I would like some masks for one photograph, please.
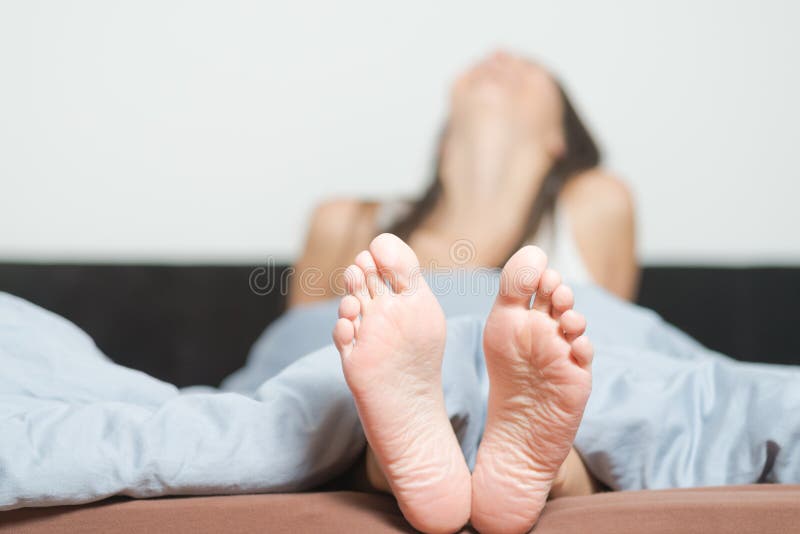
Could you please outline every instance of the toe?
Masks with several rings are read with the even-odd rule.
[[[339,318],[334,326],[333,335],[333,340],[342,358],[348,358],[353,347],[354,334],[355,332],[353,322],[345,318]]]
[[[413,251],[404,241],[392,234],[385,233],[374,238],[369,247],[373,259],[382,278],[386,280],[395,293],[401,293],[413,289],[420,274],[420,267],[417,257]]]
[[[586,335],[581,335],[571,342],[571,353],[577,363],[583,367],[587,367],[591,364],[593,356],[593,348],[591,343]]]
[[[384,292],[382,289],[386,287],[381,279],[374,260],[371,253],[365,250],[358,254],[355,259],[355,264],[362,270],[366,283],[367,290],[372,298],[376,297]]]
[[[559,324],[567,340],[571,341],[582,335],[585,331],[586,327],[586,320],[584,316],[574,310],[568,310],[560,317]]]
[[[355,296],[358,300],[360,304],[360,308],[359,312],[364,309],[370,299],[370,295],[367,289],[365,276],[363,270],[356,265],[350,265],[345,271],[344,276],[346,287],[349,294]]]
[[[360,302],[354,295],[345,295],[340,302],[338,313],[339,318],[345,318],[351,320],[351,321],[358,317],[360,310]]]
[[[552,296],[561,283],[561,277],[559,273],[552,269],[547,269],[542,276],[537,290],[533,305],[533,309],[550,314],[552,305]]]
[[[542,250],[534,246],[525,246],[516,252],[506,263],[502,272],[498,298],[502,303],[530,307],[531,300],[539,284],[541,276],[547,265],[547,256]]]
[[[559,319],[562,314],[574,306],[574,296],[570,287],[564,284],[562,284],[556,288],[551,298],[551,302],[552,306],[551,315],[554,319]]]
[[[346,295],[340,302],[338,313],[339,318],[344,318],[349,320],[353,323],[354,329],[354,334],[357,334],[360,323],[359,315],[361,311],[361,304],[358,298],[352,295]]]

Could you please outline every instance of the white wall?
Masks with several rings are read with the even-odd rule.
[[[385,196],[418,192],[425,182],[433,139],[445,109],[447,85],[458,71],[497,44],[543,59],[561,74],[605,147],[611,168],[627,179],[638,196],[641,255],[646,262],[743,263],[800,263],[800,175],[796,134],[800,121],[800,1],[582,1],[514,2],[414,1],[391,3],[362,0],[281,2],[233,1],[56,1],[2,0],[0,10],[0,256],[5,259],[258,262],[269,254],[288,259],[298,251],[312,204],[330,195]]]

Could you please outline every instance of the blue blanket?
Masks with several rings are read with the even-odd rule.
[[[365,440],[334,349],[328,342],[338,303],[333,301],[291,310],[268,328],[254,346],[246,366],[225,380],[220,389],[190,388],[182,390],[137,371],[118,366],[99,351],[89,337],[68,321],[21,299],[0,292],[0,509],[90,502],[118,494],[138,497],[300,491],[324,483],[349,468],[363,454]],[[577,308],[589,318],[589,334],[596,346],[594,390],[575,444],[593,474],[613,489],[659,488],[761,482],[800,482],[800,373],[794,368],[738,363],[704,348],[648,311],[623,302],[594,287],[577,287]],[[488,387],[481,347],[482,322],[493,300],[498,277],[492,275],[473,287],[434,287],[449,319],[443,374],[447,410],[467,461],[472,465],[483,428]]]

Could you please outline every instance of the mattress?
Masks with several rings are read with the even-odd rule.
[[[390,496],[355,492],[337,491],[317,493],[163,498],[144,500],[112,499],[88,505],[21,509],[0,513],[0,533],[31,534],[47,533],[166,532],[173,534],[213,532],[261,533],[350,532],[375,533],[413,532]],[[597,534],[659,533],[714,534],[753,532],[764,534],[800,532],[800,485],[754,485],[737,487],[603,493],[587,497],[561,498],[548,504],[534,532],[538,534],[592,533]]]

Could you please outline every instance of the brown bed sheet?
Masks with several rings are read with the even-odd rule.
[[[327,492],[321,493],[164,498],[144,500],[114,499],[88,505],[22,509],[0,513],[0,533],[38,534],[47,533],[167,532],[173,534],[213,532],[260,533],[348,532],[381,533],[412,531],[390,497],[356,492]],[[756,532],[762,534],[800,532],[800,486],[759,485],[755,486],[605,493],[592,496],[558,499],[548,504],[534,532],[538,534],[565,533],[625,534],[630,533],[729,533]]]

